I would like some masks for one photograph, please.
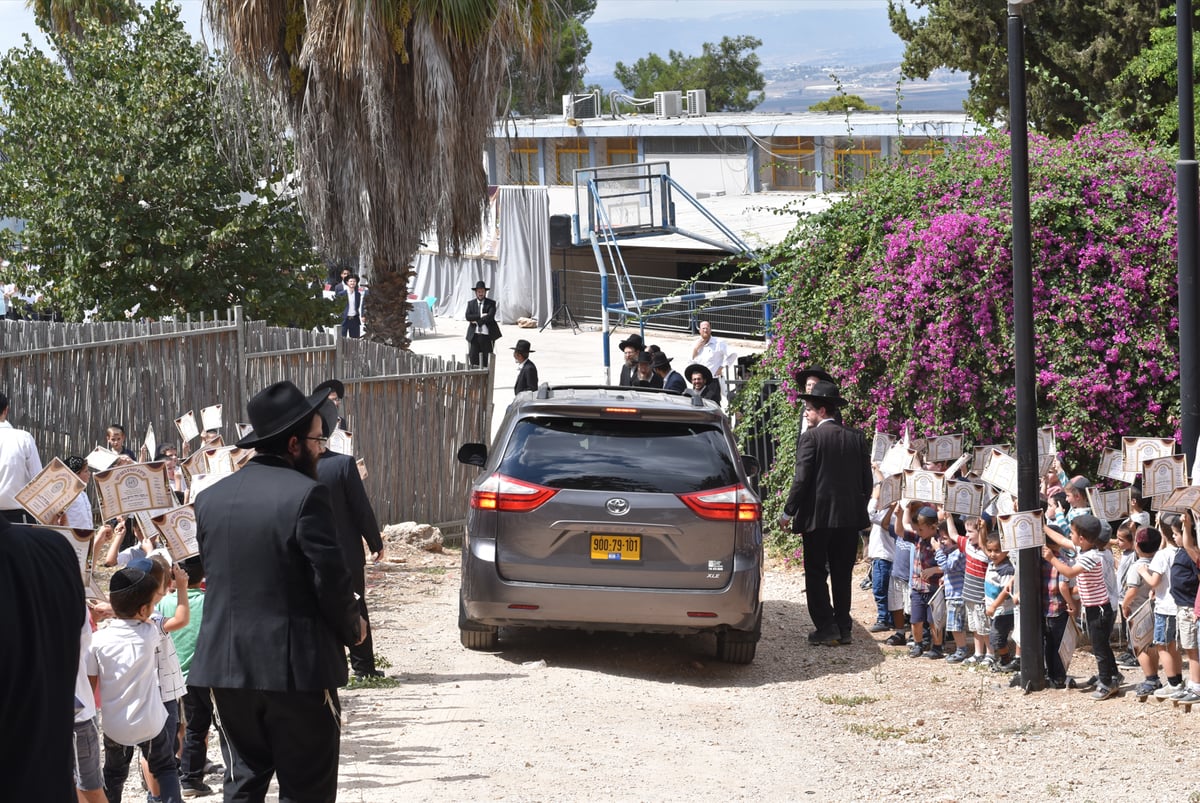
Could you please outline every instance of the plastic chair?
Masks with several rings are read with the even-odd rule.
[[[428,305],[430,313],[430,322],[432,330],[436,332],[436,322],[434,314],[434,308],[437,301],[437,298],[433,296],[427,296],[425,300]]]

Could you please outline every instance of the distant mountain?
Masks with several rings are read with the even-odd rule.
[[[757,50],[767,82],[767,100],[758,109],[762,111],[799,111],[836,93],[829,73],[834,73],[846,92],[856,94],[886,109],[894,109],[904,43],[891,31],[885,10],[853,8],[836,12],[811,10],[728,14],[702,19],[649,19],[587,24],[587,31],[593,45],[584,80],[588,84],[598,84],[606,91],[621,88],[612,75],[617,61],[630,64],[653,52],[666,58],[670,49],[696,56],[704,42],[719,42],[724,36],[753,35],[764,42]],[[902,89],[902,107],[911,110],[961,111],[968,87],[967,77],[944,71],[927,82],[908,82]]]

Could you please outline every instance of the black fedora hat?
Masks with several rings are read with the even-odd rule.
[[[306,397],[294,383],[285,380],[272,385],[253,396],[246,407],[252,430],[246,437],[238,441],[236,445],[243,448],[254,447],[284,432],[297,423],[316,412],[327,402],[328,392],[324,389]]]
[[[849,402],[840,396],[836,384],[830,381],[820,380],[814,386],[812,393],[800,394],[799,398],[810,402],[819,407],[841,407]]]
[[[516,343],[514,347],[510,347],[510,350],[526,355],[535,352],[531,349],[529,341],[520,338]]]
[[[809,367],[797,370],[794,375],[797,382],[800,386],[804,386],[809,377],[815,377],[819,380],[835,384],[836,386],[836,380],[820,366],[809,366]]]
[[[684,370],[683,375],[690,383],[693,373],[700,372],[704,378],[706,383],[713,380],[712,372],[705,365],[698,363],[693,363]]]
[[[652,364],[654,353],[643,350],[638,355],[637,362],[640,364]]]
[[[643,338],[640,334],[634,333],[618,344],[618,348],[623,351],[628,347],[633,347],[639,350],[639,351],[644,350],[645,346]]]
[[[651,361],[652,368],[656,370],[660,368],[669,368],[672,359],[667,357],[662,351],[658,352],[655,352]]]
[[[473,289],[476,290],[482,289],[486,291],[490,289],[483,280],[478,280],[475,285]]]
[[[343,383],[336,379],[328,379],[314,387],[312,393],[315,394],[325,389],[326,393],[332,392],[336,393],[338,399],[345,399],[345,387]]]

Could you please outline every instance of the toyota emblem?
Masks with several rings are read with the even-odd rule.
[[[605,506],[608,512],[615,516],[622,516],[627,514],[630,509],[630,504],[626,499],[620,498],[612,498],[606,501]]]

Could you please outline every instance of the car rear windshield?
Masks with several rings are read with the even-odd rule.
[[[551,488],[635,492],[685,493],[729,486],[738,483],[737,471],[721,428],[717,425],[639,420],[554,417],[532,417],[518,421],[498,471],[511,477]]]

